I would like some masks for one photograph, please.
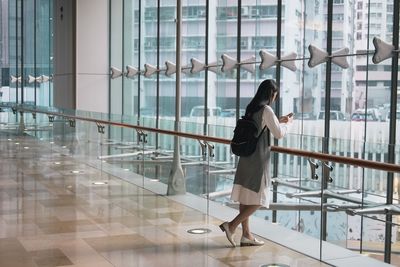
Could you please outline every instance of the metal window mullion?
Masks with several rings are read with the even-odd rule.
[[[138,65],[140,69],[141,63],[141,52],[142,48],[141,44],[142,18],[142,2],[143,1],[139,0],[139,5],[138,9],[139,9],[138,28]],[[138,89],[137,96],[137,114],[138,112],[137,120],[137,124],[139,124],[140,120],[139,121],[140,111],[140,105],[141,91],[140,93],[141,81],[142,75],[138,75],[138,82],[137,91]]]
[[[15,60],[15,69],[16,73],[15,74],[18,79],[18,73],[19,75],[18,68],[18,53],[19,55],[18,46],[18,0],[16,0],[15,5],[15,37],[16,35],[15,42],[16,55]],[[18,91],[19,83],[17,78],[16,84],[16,97],[15,102],[18,103]]]
[[[325,106],[324,135],[323,148],[322,146],[323,153],[329,153],[330,122],[331,90],[331,70],[332,62],[330,57],[326,63],[326,67],[325,96]],[[327,29],[327,52],[330,56],[332,53],[332,30],[333,8],[333,0],[328,0]],[[322,259],[322,241],[326,240],[327,232],[326,225],[327,227],[327,212],[322,210],[323,204],[327,202],[326,198],[323,197],[323,192],[321,192],[321,215],[320,244],[320,259]],[[329,176],[329,171],[327,168],[323,168],[323,173],[321,183],[321,190],[327,189],[327,180]]]
[[[53,51],[52,46],[52,38],[54,30],[53,22],[54,20],[53,8],[52,1],[49,1],[49,3],[48,8],[49,6],[48,13],[48,27],[49,31],[48,36],[48,45],[49,49],[48,54],[48,60],[47,75],[51,76],[53,71],[52,65],[51,62],[51,58],[50,60]],[[49,83],[48,98],[48,102],[49,106],[52,106],[54,101],[52,101],[53,97],[52,96],[52,90],[53,86],[51,84],[53,83]],[[50,16],[51,18],[53,20],[50,20]]]
[[[388,159],[388,163],[395,163],[395,156],[396,134],[396,118],[397,104],[398,70],[398,54],[393,52],[392,62],[391,81],[392,79],[391,88],[391,94],[390,117],[389,136]],[[390,263],[391,261],[391,250],[392,228],[392,215],[386,215],[385,236],[385,245],[384,258],[385,262]],[[393,45],[397,50],[399,47],[399,1],[394,1],[393,12]],[[394,173],[388,173],[387,178],[387,189],[386,204],[393,204],[393,183]]]
[[[112,44],[111,31],[112,21],[111,17],[112,15],[111,8],[112,10],[111,0],[109,0],[108,3],[108,36],[109,34],[108,42],[109,48],[108,46],[109,51],[108,56],[108,61],[109,71],[111,68],[111,54]],[[108,111],[109,120],[110,118],[112,109],[111,104],[112,104],[111,99],[111,77],[109,74],[108,85],[108,107],[109,113]]]
[[[281,57],[281,50],[282,42],[281,44],[282,34],[282,0],[278,0],[277,5],[277,28],[276,55],[278,59]],[[274,153],[273,158],[273,162],[272,166],[273,172],[273,177],[278,177],[278,167],[279,155],[276,153]],[[281,79],[280,64],[277,64],[276,69],[276,83],[279,89],[280,87]],[[277,202],[278,195],[277,190],[277,184],[274,183],[273,188],[273,203]],[[280,110],[280,103],[279,99],[275,103],[275,108],[276,114],[279,118]],[[277,210],[272,210],[272,222],[277,222]],[[274,146],[278,145],[278,140],[274,138]]]
[[[324,153],[328,153],[329,149],[330,123],[330,108],[331,102],[330,104],[331,90],[331,70],[332,62],[330,57],[326,63],[326,70],[325,93],[325,105],[324,136],[325,142],[324,140],[323,151]],[[333,6],[333,0],[328,0],[328,6],[327,29],[327,52],[330,56],[332,52],[332,28]]]
[[[360,224],[360,243],[359,252],[362,253],[363,251],[363,243],[364,221],[364,216],[361,216]],[[368,99],[368,87],[369,73],[368,68],[369,70],[369,65],[368,54],[366,57],[366,69],[367,67],[366,75],[365,92],[366,92],[365,96],[366,102]],[[370,29],[369,25],[370,21],[370,2],[368,2],[368,15],[367,20],[368,24],[367,31],[367,51],[369,51],[370,47],[370,42],[368,41],[370,37]],[[366,140],[367,136],[368,135],[364,134],[364,137],[362,151],[362,157],[364,160],[365,156],[366,146]],[[362,192],[364,192],[365,188],[365,168],[362,168]],[[365,121],[364,126],[364,133],[366,133],[367,133],[367,124]],[[364,207],[364,197],[362,197],[361,202],[362,207]],[[367,106],[369,105],[365,105],[365,114],[367,114]]]
[[[209,40],[209,27],[210,23],[209,22],[210,14],[209,1],[211,0],[206,0],[206,15],[205,36],[205,62],[206,66],[208,66],[209,54],[208,56],[209,50],[208,51]],[[204,104],[205,110],[208,110],[208,80],[209,74],[207,69],[205,72],[205,77],[204,82],[205,80],[204,93]],[[206,115],[205,117],[203,129],[203,134],[207,136],[208,129],[207,125],[208,121],[208,119]],[[207,114],[207,112],[204,113]]]
[[[125,46],[125,22],[124,24],[125,16],[125,0],[122,0],[122,17],[121,15],[122,21],[122,51],[121,55],[122,59],[121,63],[122,71],[124,71],[124,66]],[[125,114],[125,103],[124,99],[125,92],[125,88],[124,83],[125,85],[124,75],[122,75],[121,79],[121,89],[122,99],[121,108],[122,114]]]
[[[160,106],[160,72],[157,72],[156,81],[156,128],[159,128]],[[160,19],[160,0],[157,0],[157,69],[160,69]],[[156,134],[156,149],[158,146],[158,134]]]
[[[241,58],[241,13],[242,1],[238,0],[237,23],[237,62],[240,62]],[[241,67],[240,69],[240,64],[237,65],[236,82],[236,120],[238,120],[240,115],[239,113],[240,105],[240,73]]]
[[[20,17],[21,15],[21,76],[20,74],[21,80],[21,102],[23,105],[24,101],[24,78],[23,80],[24,74],[24,34],[24,24],[23,11],[24,7],[23,0],[21,0]]]
[[[37,15],[36,0],[34,0],[34,38],[34,76],[36,79],[37,75],[37,50],[36,52],[37,47],[36,43],[37,39],[36,22],[37,24]],[[38,83],[34,82],[34,104],[37,105],[37,99],[36,95],[37,89],[37,84]]]

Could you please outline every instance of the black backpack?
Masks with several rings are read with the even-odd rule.
[[[258,141],[260,137],[263,133],[266,127],[264,127],[259,135],[257,135],[259,128],[258,124],[249,116],[242,116],[242,118],[238,120],[236,126],[234,130],[234,135],[231,141],[231,147],[232,153],[238,156],[242,156],[244,157],[249,156],[255,152]]]

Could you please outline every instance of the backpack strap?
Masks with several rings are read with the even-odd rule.
[[[262,135],[266,128],[267,128],[267,144],[269,148],[271,146],[270,137],[270,132],[269,128],[266,127],[268,126],[264,126],[264,127],[261,132],[257,137],[257,139],[259,139],[261,135]]]
[[[258,138],[262,135],[264,131],[267,127],[266,124],[260,133],[257,137]],[[269,132],[269,129],[268,130]]]
[[[257,137],[257,139],[259,139],[261,135],[262,135],[265,130],[266,128],[267,130],[267,144],[269,148],[271,146],[270,137],[270,132],[269,127],[268,129],[266,125],[265,125],[260,133]],[[251,120],[253,115],[251,112],[250,114],[246,114],[242,117],[245,118],[251,118]]]

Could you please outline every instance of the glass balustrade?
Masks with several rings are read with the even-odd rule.
[[[32,146],[38,146],[50,152],[52,168],[66,175],[79,175],[84,170],[92,183],[107,184],[109,175],[118,176],[143,188],[165,196],[184,193],[185,201],[195,203],[196,208],[212,215],[221,207],[239,208],[230,198],[237,160],[231,153],[229,144],[210,142],[195,138],[179,137],[160,132],[140,130],[129,126],[138,121],[137,117],[122,116],[80,111],[25,106],[26,112],[5,106],[0,118],[1,146],[19,146],[17,151],[28,150]],[[342,163],[326,162],[316,159],[282,153],[273,153],[271,160],[272,172],[277,174],[272,177],[270,209],[261,208],[253,216],[267,225],[277,225],[306,236],[307,248],[302,249],[294,245],[294,249],[333,264],[341,262],[340,255],[350,255],[348,250],[367,255],[382,261],[384,252],[385,224],[389,223],[392,228],[392,263],[398,262],[398,235],[399,175],[394,173],[393,205],[386,205],[388,172],[369,168],[364,168]],[[293,134],[289,134],[278,142],[280,147],[298,149],[311,152],[321,152],[324,143],[330,143],[329,154],[381,162],[387,162],[388,144],[333,138],[326,140],[322,137]],[[209,125],[207,131],[211,137],[231,139],[234,127],[227,126]],[[178,126],[183,133],[202,134],[203,124],[183,120]],[[168,117],[159,120],[160,130],[174,130],[174,121]],[[140,126],[147,126],[146,121],[154,118],[139,118]],[[386,214],[394,214],[391,222],[387,222]],[[67,185],[70,190],[81,190],[73,185]],[[129,127],[122,127],[111,123],[124,123]],[[173,160],[179,154],[179,165]],[[400,153],[400,146],[395,146],[396,153]],[[145,199],[145,190],[138,193]]]

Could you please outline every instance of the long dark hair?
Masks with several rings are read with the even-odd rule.
[[[255,95],[251,101],[248,105],[246,109],[246,116],[250,116],[258,111],[266,105],[267,105],[271,104],[274,93],[277,93],[277,98],[279,94],[279,89],[275,81],[271,79],[267,79],[262,82],[259,86],[257,91]]]

